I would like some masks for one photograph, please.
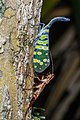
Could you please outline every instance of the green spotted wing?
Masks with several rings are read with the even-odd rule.
[[[42,29],[40,33],[38,34],[36,43],[35,44],[34,55],[33,59],[34,67],[35,71],[39,73],[43,72],[50,64],[49,53],[49,29]]]

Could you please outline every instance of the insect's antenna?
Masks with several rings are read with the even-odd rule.
[[[52,56],[51,51],[50,50],[50,55],[52,67],[52,74],[54,74],[54,66]]]
[[[49,29],[53,23],[57,22],[58,21],[62,21],[66,22],[70,21],[70,19],[65,17],[56,17],[52,19],[45,27]]]

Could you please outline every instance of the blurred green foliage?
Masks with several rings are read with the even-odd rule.
[[[42,20],[44,20],[47,15],[51,13],[49,12],[61,1],[59,0],[44,0],[43,2],[42,15]]]

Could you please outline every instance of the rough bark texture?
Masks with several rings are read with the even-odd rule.
[[[7,120],[11,119],[12,120],[25,120],[32,119],[31,112],[31,110],[27,110],[28,107],[31,99],[32,97],[33,90],[31,89],[33,85],[33,77],[30,76],[34,76],[33,65],[32,61],[33,53],[33,42],[35,37],[38,32],[38,26],[40,22],[40,18],[42,3],[43,0],[0,0],[0,45],[0,120],[4,119]]]

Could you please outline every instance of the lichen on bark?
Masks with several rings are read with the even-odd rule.
[[[2,105],[3,103],[2,108],[2,119],[5,120],[11,120],[12,116],[12,109],[10,97],[10,94],[7,86],[5,84],[4,89],[3,97],[3,101]]]
[[[11,36],[14,31],[16,27],[16,21],[17,23],[15,12],[16,14],[17,10],[18,7],[16,3],[17,3],[16,0],[13,1],[9,0],[8,1],[4,0],[0,0],[0,2],[3,2],[4,1],[3,7],[5,3],[5,7],[4,14],[0,11],[2,15],[3,14],[4,15],[0,16],[0,75],[1,73],[0,78],[0,119],[2,120],[3,115],[2,111],[2,107],[5,100],[3,98],[5,97],[3,96],[4,90],[4,86],[5,88],[6,89],[5,85],[6,86],[7,86],[11,102],[12,110],[13,110],[12,113],[12,119],[16,118],[14,119],[17,120],[17,96],[16,92],[17,94],[16,83],[16,79],[14,70],[11,60],[12,62],[12,50],[13,42],[11,41],[14,41],[14,37],[11,37]],[[15,46],[17,46],[16,43],[15,41]],[[13,3],[14,5],[14,6],[12,5]],[[16,7],[16,8],[14,7],[15,5]]]

